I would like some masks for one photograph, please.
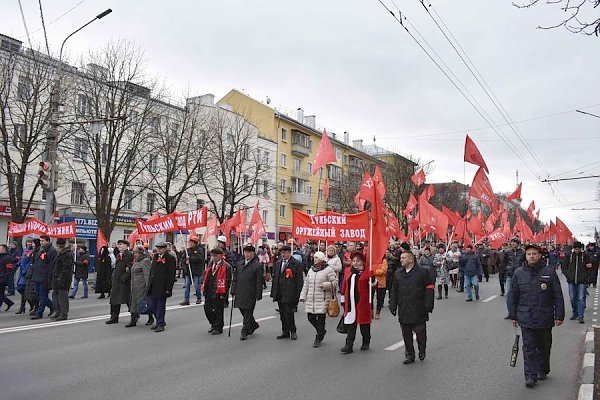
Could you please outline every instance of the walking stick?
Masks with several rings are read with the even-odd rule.
[[[230,315],[228,333],[228,337],[231,337],[231,332],[232,318],[233,310],[235,303],[235,294],[233,294],[232,297],[232,301],[230,307]],[[234,265],[232,268],[232,282],[231,284],[233,287],[236,282],[237,269]],[[237,291],[237,286],[236,289]]]

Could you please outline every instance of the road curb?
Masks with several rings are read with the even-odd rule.
[[[585,337],[585,352],[583,358],[581,370],[580,381],[581,382],[577,399],[580,400],[593,400],[594,378],[594,365],[595,361],[594,344],[594,327],[588,327]]]

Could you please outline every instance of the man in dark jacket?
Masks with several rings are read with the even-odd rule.
[[[276,337],[278,339],[291,338],[293,341],[297,339],[296,329],[294,315],[294,309],[298,304],[300,295],[303,285],[303,277],[304,269],[303,265],[291,256],[291,247],[285,244],[280,251],[281,257],[273,267],[273,278],[271,291],[270,295],[278,304],[282,326],[282,334]]]
[[[90,258],[89,254],[87,251],[87,247],[82,245],[78,247],[78,251],[77,258],[75,264],[75,279],[73,285],[73,289],[69,298],[74,299],[77,293],[80,280],[83,284],[84,292],[83,298],[88,298],[88,278]]]
[[[152,262],[148,284],[148,295],[151,299],[151,305],[152,313],[156,319],[156,323],[150,328],[156,332],[160,332],[164,331],[165,324],[166,303],[166,299],[172,296],[172,290],[175,282],[176,266],[177,261],[175,257],[170,254],[167,250],[167,243],[163,242],[156,243],[157,252],[154,256]]]
[[[57,256],[57,252],[50,241],[50,237],[46,235],[40,235],[40,250],[34,256],[32,281],[35,285],[35,290],[39,300],[39,305],[36,311],[36,315],[32,316],[31,319],[41,319],[46,306],[48,306],[50,310],[50,314],[53,314],[53,305],[48,296],[49,292],[49,286],[51,282],[52,270]]]
[[[9,278],[10,280],[11,272],[14,268],[14,258],[10,255],[8,251],[8,247],[4,244],[0,244],[0,307],[4,302],[7,306],[6,311],[8,311],[14,304],[14,302],[5,296],[5,292],[7,285]]]
[[[519,268],[514,273],[512,283],[512,289],[508,298],[509,304],[509,315],[514,327],[520,324],[523,340],[524,365],[525,383],[527,387],[534,387],[537,380],[544,380],[550,371],[550,354],[552,339],[551,331],[553,326],[560,326],[563,322],[565,315],[564,302],[559,279],[554,269],[545,265],[541,258],[541,251],[538,246],[530,244],[526,246],[526,264]]]
[[[486,282],[489,282],[489,268],[491,261],[491,252],[489,248],[486,243],[478,243],[476,251],[481,263],[483,271],[483,276],[485,276]],[[480,274],[479,278],[479,282],[482,282],[483,277]]]
[[[56,243],[58,254],[54,265],[52,277],[52,299],[54,307],[54,312],[50,319],[58,321],[67,319],[69,308],[68,292],[72,278],[73,256],[69,248],[65,239],[59,238]]]
[[[209,333],[213,335],[222,334],[224,325],[224,311],[225,305],[228,300],[229,290],[231,285],[232,275],[231,265],[226,262],[224,252],[221,247],[217,247],[210,250],[211,258],[204,272],[204,277],[201,290],[205,297],[204,312],[211,326]]]
[[[520,239],[515,237],[511,239],[510,243],[510,247],[505,253],[506,266],[505,277],[505,295],[507,296],[506,300],[508,309],[508,297],[510,293],[512,286],[512,280],[514,271],[520,267],[525,261],[525,251],[521,248],[521,244]],[[505,319],[509,319],[511,317],[507,314]]]
[[[183,305],[190,305],[190,289],[193,282],[196,298],[196,304],[201,304],[201,298],[200,283],[202,279],[204,268],[205,253],[203,247],[198,245],[198,238],[194,236],[188,240],[188,247],[183,259],[182,262],[183,273],[185,281],[184,285],[184,301],[178,304]],[[190,276],[190,270],[191,272],[191,279]]]
[[[14,241],[11,241],[8,252],[13,258],[13,265],[15,266],[12,270],[8,272],[9,275],[7,283],[8,283],[8,295],[11,296],[15,294],[15,287],[14,276],[21,257],[22,250],[21,249],[18,242]]]
[[[597,248],[595,243],[591,242],[587,244],[586,253],[589,259],[592,264],[592,268],[590,272],[589,279],[589,283],[593,285],[594,289],[597,285],[598,270],[600,263],[600,252]]]
[[[392,315],[397,315],[400,324],[405,345],[405,357],[404,364],[409,364],[415,362],[415,351],[413,343],[413,332],[415,333],[421,362],[425,359],[427,338],[426,323],[434,307],[434,283],[427,269],[416,264],[413,252],[403,252],[400,257],[401,268],[396,271],[392,279],[389,308]]]
[[[125,240],[122,239],[117,242],[118,251],[117,259],[113,273],[112,280],[112,287],[110,299],[110,319],[105,323],[110,324],[118,323],[119,313],[120,315],[121,304],[126,304],[129,310],[130,298],[130,289],[131,271],[130,269],[133,263],[133,253],[128,249],[129,243]]]
[[[479,276],[483,275],[483,270],[480,258],[474,251],[472,244],[466,246],[466,252],[461,256],[459,261],[460,267],[459,267],[464,277],[465,282],[464,283],[466,290],[467,297],[466,302],[473,302],[472,289],[474,287],[476,300],[480,300],[479,289]]]
[[[262,299],[263,279],[263,268],[257,257],[255,248],[251,245],[246,245],[243,249],[244,259],[239,262],[233,272],[233,278],[231,292],[234,297],[234,307],[239,309],[243,317],[243,326],[241,332],[240,340],[246,340],[249,335],[253,334],[255,330],[259,328],[259,325],[254,318],[253,313],[257,301]]]
[[[507,261],[508,243],[504,243],[501,249],[496,252],[497,256],[497,265],[500,288],[501,292],[501,296],[505,296],[505,283],[507,267]]]
[[[592,268],[592,264],[589,259],[587,254],[583,250],[583,244],[580,242],[575,242],[573,246],[573,252],[566,257],[565,265],[562,270],[567,280],[569,289],[569,294],[572,307],[572,313],[571,320],[578,319],[582,325],[584,322],[584,315],[586,304],[586,290],[590,272]]]

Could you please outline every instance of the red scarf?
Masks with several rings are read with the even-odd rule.
[[[159,255],[157,258],[156,263],[166,264],[164,263],[166,263],[166,259],[162,257],[164,256],[163,255]]]
[[[227,293],[226,280],[226,274],[227,270],[222,260],[215,266],[208,267],[204,274],[203,282],[202,287],[202,292],[206,291],[205,290],[206,284],[208,278],[208,274],[217,275],[217,280],[216,295],[224,295]]]

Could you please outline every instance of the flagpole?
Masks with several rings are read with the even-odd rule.
[[[369,246],[369,303],[371,311],[372,313],[372,289],[371,280],[373,261],[372,256],[373,258],[373,219],[371,215],[370,219]]]
[[[191,267],[189,260],[189,255],[187,247],[188,237],[187,233],[185,239],[186,243],[184,243],[184,248],[186,256],[186,263],[187,263],[190,276],[190,285],[193,285],[193,279]],[[182,232],[180,231],[179,231],[178,235]]]
[[[318,212],[320,196],[321,187],[322,173],[319,173],[318,191],[317,194],[317,200],[315,214],[318,214]]]

